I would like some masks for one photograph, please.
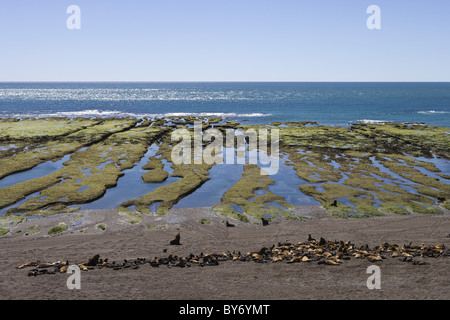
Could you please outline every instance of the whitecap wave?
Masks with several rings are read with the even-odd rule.
[[[431,110],[427,110],[425,111],[419,111],[416,113],[423,114],[445,114],[450,113],[449,111],[441,111]]]
[[[175,117],[184,117],[188,116],[199,117],[222,117],[226,118],[231,117],[241,118],[264,117],[272,116],[271,114],[259,113],[232,113],[201,112],[197,113],[189,112],[155,113],[139,113],[123,112],[115,110],[90,110],[74,111],[66,111],[50,113],[34,114],[14,114],[9,116],[16,118],[26,118],[30,117],[34,118],[57,117],[66,117],[70,118],[75,117],[125,117],[148,118]]]
[[[376,120],[368,119],[362,119],[360,120],[356,120],[359,122],[363,124],[382,124],[391,123],[391,121]]]
[[[172,113],[160,114],[157,116],[205,116],[212,117],[210,116],[219,117],[264,117],[271,116],[271,114],[257,113],[211,113],[205,112],[203,113]]]

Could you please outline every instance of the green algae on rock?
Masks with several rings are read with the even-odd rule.
[[[158,145],[159,149],[155,156],[150,158],[148,163],[142,168],[151,170],[142,176],[143,181],[149,183],[160,182],[164,180],[168,177],[168,173],[164,170],[162,160],[164,160],[171,164],[173,171],[170,177],[181,178],[181,179],[166,185],[157,188],[153,191],[136,199],[132,199],[123,203],[119,210],[122,212],[132,211],[129,207],[135,207],[137,212],[144,214],[151,214],[150,205],[157,205],[156,214],[161,215],[165,215],[179,200],[195,191],[210,179],[209,172],[213,165],[204,163],[198,164],[193,163],[189,164],[182,163],[178,164],[174,163],[172,158],[173,144],[170,137],[162,135],[160,144]],[[195,153],[195,149],[191,147],[191,159],[194,159]],[[194,134],[192,128],[187,128],[190,136]],[[186,122],[194,121],[194,119],[187,119]],[[207,120],[205,126],[209,126]],[[180,125],[175,128],[180,128]]]
[[[438,206],[437,199],[449,199],[450,189],[448,185],[429,175],[422,173],[423,169],[431,173],[441,172],[433,163],[417,159],[418,156],[425,157],[439,156],[448,159],[449,142],[444,129],[426,126],[409,126],[398,124],[387,124],[383,125],[354,125],[348,128],[338,128],[321,126],[307,127],[299,125],[280,127],[281,149],[289,154],[289,158],[299,177],[315,185],[303,185],[299,187],[301,191],[314,197],[334,216],[354,217],[378,215],[387,213],[406,214],[410,213],[437,214],[442,212],[439,208],[446,208],[445,201]],[[332,187],[331,182],[337,184]],[[321,191],[318,187],[326,190]]]
[[[102,223],[96,225],[96,229],[103,231],[106,229],[106,225]]]
[[[25,233],[24,235],[27,236],[31,234],[33,234],[40,233],[40,229],[37,228],[36,225],[31,225],[29,226],[24,229]]]
[[[171,153],[174,147],[169,135],[176,129],[185,128],[190,135],[194,135],[193,125],[200,122],[203,130],[212,127],[221,130],[268,130],[268,138],[266,142],[270,142],[270,129],[279,128],[280,150],[286,154],[298,177],[306,182],[298,187],[302,192],[315,198],[332,215],[338,217],[363,217],[387,214],[437,214],[450,209],[449,173],[440,171],[432,159],[449,159],[448,128],[390,123],[384,124],[356,124],[346,127],[323,126],[313,122],[277,122],[269,124],[242,125],[235,121],[219,118],[185,116],[150,119],[120,118],[88,119],[84,118],[0,119],[0,179],[17,172],[27,170],[47,161],[56,161],[70,154],[70,160],[65,161],[62,168],[45,176],[18,183],[0,189],[0,208],[8,208],[5,219],[18,213],[45,216],[57,213],[78,210],[77,205],[91,202],[102,197],[108,188],[115,187],[124,170],[133,168],[143,157],[153,143],[157,143],[160,149],[143,167],[147,172],[141,176],[145,183],[159,183],[169,178],[181,178],[141,197],[124,202],[119,208],[119,213],[128,223],[140,223],[143,218],[141,213],[150,214],[150,206],[157,207],[156,214],[166,214],[170,208],[182,198],[192,193],[212,177],[208,174],[212,164],[172,164]],[[289,219],[299,219],[293,212],[294,207],[281,197],[270,192],[268,187],[275,182],[268,176],[261,176],[258,166],[246,164],[240,180],[223,194],[221,202],[213,208],[218,213],[244,221],[279,216]],[[164,171],[164,162],[172,165],[173,174]],[[8,225],[0,225],[3,231],[9,230]],[[137,213],[129,209],[135,206]]]
[[[126,168],[130,166],[125,164],[127,162],[120,162],[123,154],[129,154],[125,158],[130,162],[139,160],[139,155],[143,156],[147,149],[134,145],[126,148],[121,146],[93,145],[87,149],[79,152],[73,155],[70,160],[65,163],[65,167],[51,174],[44,177],[20,183],[20,186],[15,185],[7,188],[0,189],[0,194],[11,189],[15,191],[23,191],[27,190],[28,194],[40,191],[38,196],[30,198],[20,205],[7,211],[7,214],[19,212],[24,212],[28,214],[50,215],[58,211],[65,210],[67,206],[76,204],[87,203],[103,196],[107,188],[115,186],[119,177],[123,174],[120,167]],[[34,185],[39,188],[45,185],[45,189],[31,189]],[[106,159],[100,156],[105,153]],[[134,155],[133,161],[128,159]],[[45,183],[36,183],[37,180]]]
[[[293,125],[288,125],[284,126],[277,124],[280,131],[280,139],[285,146],[289,146],[306,147],[310,149],[319,148],[329,148],[345,150],[352,150],[362,152],[397,154],[407,153],[416,156],[430,156],[433,152],[438,156],[448,157],[449,148],[447,128],[414,125],[388,124],[375,125],[361,124],[354,124],[348,127],[338,127],[318,125],[317,126]]]
[[[68,228],[67,224],[63,223],[59,223],[59,224],[49,229],[48,234],[49,235],[56,235],[63,232],[67,230]]]
[[[69,208],[68,206],[90,202],[100,198],[105,194],[107,188],[116,186],[118,178],[123,175],[123,170],[132,168],[146,153],[150,144],[166,130],[154,128],[150,130],[141,130],[141,128],[132,128],[124,132],[122,128],[129,128],[135,121],[120,124],[115,121],[109,121],[105,129],[113,134],[108,134],[107,138],[100,142],[92,144],[83,150],[73,153],[70,159],[64,163],[64,167],[49,175],[39,178],[22,182],[12,186],[0,189],[1,202],[0,208],[4,208],[24,199],[27,201],[17,206],[8,210],[6,214],[22,213],[46,216],[63,211],[75,211],[79,208]],[[139,132],[139,140],[134,140],[132,144],[124,140],[124,134],[131,134]],[[25,198],[38,192],[39,194],[28,199]],[[113,133],[122,135],[117,138]]]
[[[4,217],[0,217],[0,237],[9,233],[11,228],[27,220],[26,217],[20,216],[2,216]]]
[[[35,214],[44,216],[64,211],[74,211],[79,208],[69,208],[69,205],[87,203],[93,201],[103,196],[107,188],[114,187],[123,170],[132,168],[143,156],[153,142],[162,137],[169,130],[165,122],[161,122],[161,126],[155,128],[153,121],[145,120],[139,123],[136,119],[103,119],[70,134],[62,135],[64,143],[55,138],[54,146],[68,145],[73,141],[78,141],[58,155],[70,153],[84,145],[88,147],[72,154],[70,160],[66,161],[63,168],[49,175],[35,179],[22,182],[9,187],[0,189],[1,200],[0,208],[8,207],[21,200],[25,200],[22,204],[7,211],[7,215],[18,213]],[[201,171],[192,176],[188,175],[174,186],[182,185],[182,191],[188,194],[191,187],[195,189],[198,185],[208,179],[202,176],[206,173],[201,166],[191,170]],[[14,163],[17,171],[17,164],[27,163],[21,170],[32,167],[48,158],[32,157],[40,159],[34,163],[27,161],[29,155],[25,153],[22,161],[6,159],[10,163]],[[147,174],[142,178],[147,182],[161,181],[167,178],[167,173],[159,166],[157,181],[153,170],[151,179]],[[173,176],[185,176],[177,168]],[[166,147],[166,158],[171,147]],[[192,118],[185,122],[190,122],[196,120]],[[56,157],[52,155],[48,159]],[[157,160],[162,165],[161,160]],[[192,182],[192,186],[188,187]]]
[[[22,140],[27,141],[39,141],[55,139],[72,134],[83,129],[99,124],[102,121],[98,119],[78,118],[58,118],[44,118],[34,119],[30,118],[21,120],[17,119],[13,119],[0,122],[0,140],[5,141],[18,141]]]
[[[118,210],[119,215],[121,216],[120,221],[130,224],[137,224],[141,222],[142,222],[143,218],[140,214],[133,211],[127,208],[121,206]]]
[[[268,186],[275,183],[269,176],[260,174],[260,168],[254,164],[244,165],[244,172],[240,180],[233,185],[222,197],[221,202],[217,205],[213,207],[213,211],[217,212],[223,215],[246,222],[249,222],[248,216],[258,219],[265,217],[270,219],[280,215],[287,219],[298,219],[291,211],[296,207],[284,201],[284,197],[274,194],[268,190]],[[254,192],[258,190],[263,190],[266,192],[262,195],[258,195]],[[286,208],[281,210],[280,206]],[[270,204],[275,202],[276,205]]]
[[[158,188],[152,192],[145,195],[137,199],[130,200],[123,203],[119,209],[123,211],[129,207],[136,206],[136,211],[146,214],[151,214],[149,206],[155,203],[159,203],[158,208],[155,213],[161,215],[167,214],[169,209],[183,197],[193,192],[198,188],[206,181],[210,179],[210,178],[199,173],[195,172],[191,172],[187,173],[183,173],[182,179]]]
[[[44,120],[39,119],[29,120],[33,124],[30,129],[21,135],[11,136],[17,131],[9,132],[8,128],[4,128],[5,134],[11,142],[18,144],[16,141],[22,142],[24,139],[30,143],[21,150],[5,157],[0,157],[0,179],[8,175],[25,170],[30,169],[41,163],[52,160],[53,161],[61,159],[65,155],[70,154],[82,148],[103,140],[115,133],[130,129],[136,124],[137,120],[130,119],[126,120],[110,119],[85,123],[71,130],[68,124],[69,120],[65,120],[59,127],[63,127],[68,126],[68,130],[61,129],[57,131],[42,131],[46,134],[39,134],[40,130],[45,130],[49,124]],[[36,134],[33,137],[32,133]]]
[[[203,218],[198,221],[200,224],[211,224],[211,221],[207,219]]]
[[[142,180],[147,183],[162,182],[166,180],[169,175],[168,172],[163,169],[164,165],[161,160],[155,157],[151,157],[148,163],[143,166],[142,169],[146,170],[150,170],[142,176]]]

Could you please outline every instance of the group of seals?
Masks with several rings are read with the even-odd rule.
[[[28,272],[28,276],[35,276],[43,274],[48,274],[63,273],[67,272],[67,270],[70,264],[68,260],[64,261],[58,261],[50,263],[49,262],[31,261],[24,264],[19,265],[15,268],[22,269],[26,267],[35,267]],[[85,262],[77,264],[81,271],[87,271],[95,266],[99,266],[104,265],[105,261],[101,260],[99,254],[95,254],[92,258]],[[107,261],[109,259],[104,259]]]
[[[152,267],[158,267],[164,265],[171,267],[190,267],[194,265],[203,266],[217,266],[222,261],[239,261],[244,262],[253,261],[259,263],[275,263],[279,262],[294,263],[308,263],[315,262],[320,265],[340,265],[343,261],[353,259],[366,259],[371,262],[380,262],[388,258],[398,258],[404,262],[411,262],[417,265],[426,264],[424,258],[450,257],[450,251],[443,244],[431,245],[417,245],[409,244],[400,246],[396,244],[384,243],[371,249],[368,245],[358,246],[350,242],[325,240],[322,236],[318,242],[309,233],[307,241],[295,243],[285,242],[279,243],[270,247],[264,247],[257,251],[244,253],[233,251],[195,255],[191,253],[188,257],[180,257],[171,253],[164,257],[156,257],[152,259],[142,258],[131,260],[124,259],[122,263],[111,262],[107,259],[103,259],[97,254],[87,261],[78,265],[81,270],[87,271],[96,268],[110,268],[116,270],[128,268],[139,269],[140,265],[148,264]],[[59,261],[52,263],[44,263],[37,261],[32,261],[17,266],[18,269],[33,267],[28,275],[33,276],[66,272],[70,261]],[[179,233],[171,243],[179,244],[180,238]]]

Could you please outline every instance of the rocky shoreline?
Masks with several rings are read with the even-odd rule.
[[[0,151],[0,177],[7,177],[11,182],[0,187],[0,209],[6,218],[20,219],[18,215],[33,216],[49,216],[60,213],[78,211],[83,204],[91,203],[105,196],[107,190],[115,187],[126,170],[134,169],[152,147],[155,151],[139,169],[144,171],[138,183],[156,186],[151,192],[126,199],[117,208],[133,222],[141,220],[143,215],[153,213],[164,215],[181,199],[193,193],[208,181],[215,178],[210,172],[216,164],[203,163],[175,164],[171,153],[175,145],[171,138],[171,131],[180,130],[196,135],[194,124],[200,123],[203,130],[251,132],[278,130],[279,140],[279,151],[287,160],[284,164],[293,168],[298,180],[299,191],[315,200],[331,214],[337,217],[364,217],[391,214],[440,214],[449,210],[449,177],[447,172],[449,148],[447,128],[390,123],[384,124],[354,124],[348,127],[323,126],[313,122],[289,122],[254,125],[246,125],[220,118],[202,117],[175,117],[164,119],[108,118],[104,119],[72,118],[16,119],[0,119],[0,138],[3,145]],[[230,218],[246,221],[251,217],[272,219],[280,215],[287,219],[296,220],[303,217],[292,214],[296,205],[286,202],[282,194],[271,193],[271,186],[276,183],[271,176],[262,176],[257,164],[243,163],[241,178],[222,195],[221,201],[214,206],[215,211]],[[56,161],[65,156],[65,160],[54,170],[43,176],[31,174],[39,165]],[[11,179],[23,172],[25,177],[15,184]],[[162,185],[170,177],[175,179],[170,184]],[[4,225],[14,221],[2,222],[2,233],[6,232]],[[248,153],[251,146],[243,140]],[[200,149],[209,145],[204,142]]]

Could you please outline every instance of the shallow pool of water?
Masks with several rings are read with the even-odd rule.
[[[159,187],[169,184],[181,179],[178,177],[168,177],[165,181],[156,183],[144,183],[141,176],[149,171],[141,168],[148,163],[150,157],[154,156],[158,150],[157,146],[153,144],[135,167],[123,171],[124,175],[118,179],[117,186],[112,188],[107,189],[105,194],[102,198],[87,204],[81,204],[80,207],[82,210],[89,209],[116,209],[124,202],[141,197],[144,195],[153,191]],[[165,170],[170,173],[174,172],[170,165],[166,160],[162,160]]]
[[[28,170],[20,172],[7,176],[0,180],[0,188],[8,187],[16,184],[22,182],[33,179],[43,177],[54,172],[63,168],[65,166],[62,164],[69,160],[72,154],[68,154],[59,160],[55,161],[47,161],[36,166]]]
[[[181,199],[178,203],[174,205],[174,208],[210,207],[216,205],[221,202],[221,199],[225,192],[233,186],[240,178],[243,172],[243,164],[227,164],[223,163],[214,166],[209,171],[209,176],[211,179],[207,181],[191,194]]]
[[[286,202],[296,206],[313,205],[320,205],[320,202],[314,199],[314,198],[303,193],[298,188],[300,185],[311,184],[311,183],[298,177],[295,170],[294,170],[293,166],[285,165],[289,157],[285,154],[280,155],[280,160],[278,172],[276,174],[269,176],[276,183],[268,186],[269,191],[277,195],[284,197]]]

